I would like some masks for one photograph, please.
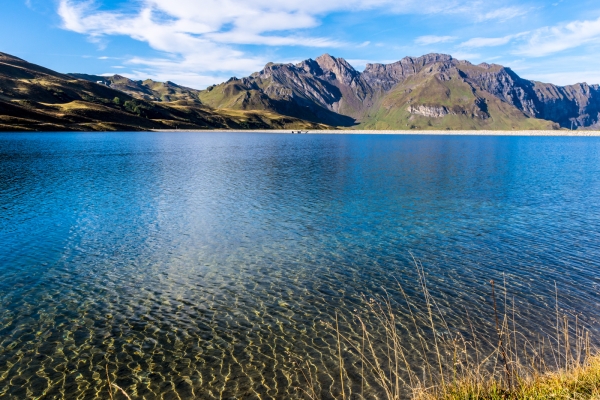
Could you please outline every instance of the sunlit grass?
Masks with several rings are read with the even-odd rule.
[[[533,374],[523,377],[517,377],[516,383],[513,388],[508,388],[500,381],[496,379],[486,382],[479,380],[467,379],[452,384],[444,388],[446,392],[440,393],[416,393],[414,397],[421,400],[444,400],[477,399],[493,400],[510,399],[526,399],[530,400],[545,399],[595,399],[600,398],[600,356],[594,355],[556,371],[543,374]]]

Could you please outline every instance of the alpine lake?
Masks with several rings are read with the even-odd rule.
[[[433,336],[426,326],[413,328],[409,309],[400,307],[406,294],[418,304],[423,277],[450,330],[493,332],[489,280],[495,280],[499,294],[517,305],[510,311],[527,337],[553,329],[556,297],[561,312],[576,316],[595,336],[600,299],[600,137],[567,137],[372,135],[293,135],[266,133],[230,133],[141,132],[135,133],[0,133],[0,399],[108,399],[107,376],[134,399],[280,399],[303,398],[304,379],[298,369],[298,359],[315,370],[322,398],[337,398],[338,341],[330,326],[337,324],[347,337],[359,340],[362,334],[357,319],[368,302],[386,298],[397,308],[399,328],[408,347],[418,343],[415,332]],[[360,398],[359,359],[350,352],[344,352],[348,398]]]

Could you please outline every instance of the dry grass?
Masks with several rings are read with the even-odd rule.
[[[495,400],[508,399],[526,399],[530,400],[545,399],[600,399],[600,356],[595,355],[590,357],[584,361],[556,371],[543,374],[534,374],[530,376],[518,379],[516,387],[509,389],[496,380],[484,383],[470,379],[455,383],[446,387],[445,393],[439,394],[433,394],[425,392],[415,394],[415,398],[421,400],[442,400],[475,399]]]
[[[319,371],[308,363],[299,359],[299,370],[304,384],[299,389],[310,399],[330,398],[351,399],[371,398],[392,400],[410,398],[419,400],[500,399],[600,399],[600,355],[590,341],[589,330],[582,325],[578,317],[563,314],[558,305],[558,289],[556,295],[556,309],[547,311],[555,315],[555,326],[552,333],[545,333],[541,327],[534,340],[531,331],[520,328],[516,317],[515,300],[509,298],[506,283],[500,288],[492,281],[489,287],[489,303],[493,305],[487,330],[476,329],[467,310],[460,312],[461,321],[468,321],[468,328],[462,331],[447,323],[448,315],[444,313],[428,289],[422,264],[415,261],[419,279],[420,299],[408,297],[400,284],[396,294],[405,300],[398,304],[389,293],[376,299],[365,299],[363,310],[356,310],[355,325],[350,331],[360,332],[360,338],[339,327],[337,316],[334,324],[324,323],[337,341],[338,371],[328,371],[329,377],[338,376],[339,381],[327,387],[319,382]],[[360,368],[356,362],[352,371],[345,367],[344,360],[348,354],[359,359]],[[407,331],[413,336],[416,340],[407,340]],[[342,354],[342,346],[347,354]]]

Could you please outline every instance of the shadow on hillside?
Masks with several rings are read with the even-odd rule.
[[[277,112],[283,115],[299,118],[311,122],[343,127],[349,127],[357,125],[357,121],[353,118],[348,116],[342,115],[312,103],[306,103],[306,105],[302,105],[295,102],[283,101],[274,101]]]

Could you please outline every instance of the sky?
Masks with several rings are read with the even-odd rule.
[[[234,76],[241,77],[262,69],[267,62],[294,63],[326,53],[347,59],[357,70],[363,70],[367,63],[391,63],[407,56],[418,56],[432,52],[443,53],[477,64],[483,62],[500,64],[511,68],[524,78],[564,85],[581,82],[600,83],[600,1],[596,0],[212,0],[2,0],[0,15],[0,51],[58,71],[94,74],[119,74],[135,79],[167,80],[190,87],[201,89]]]

